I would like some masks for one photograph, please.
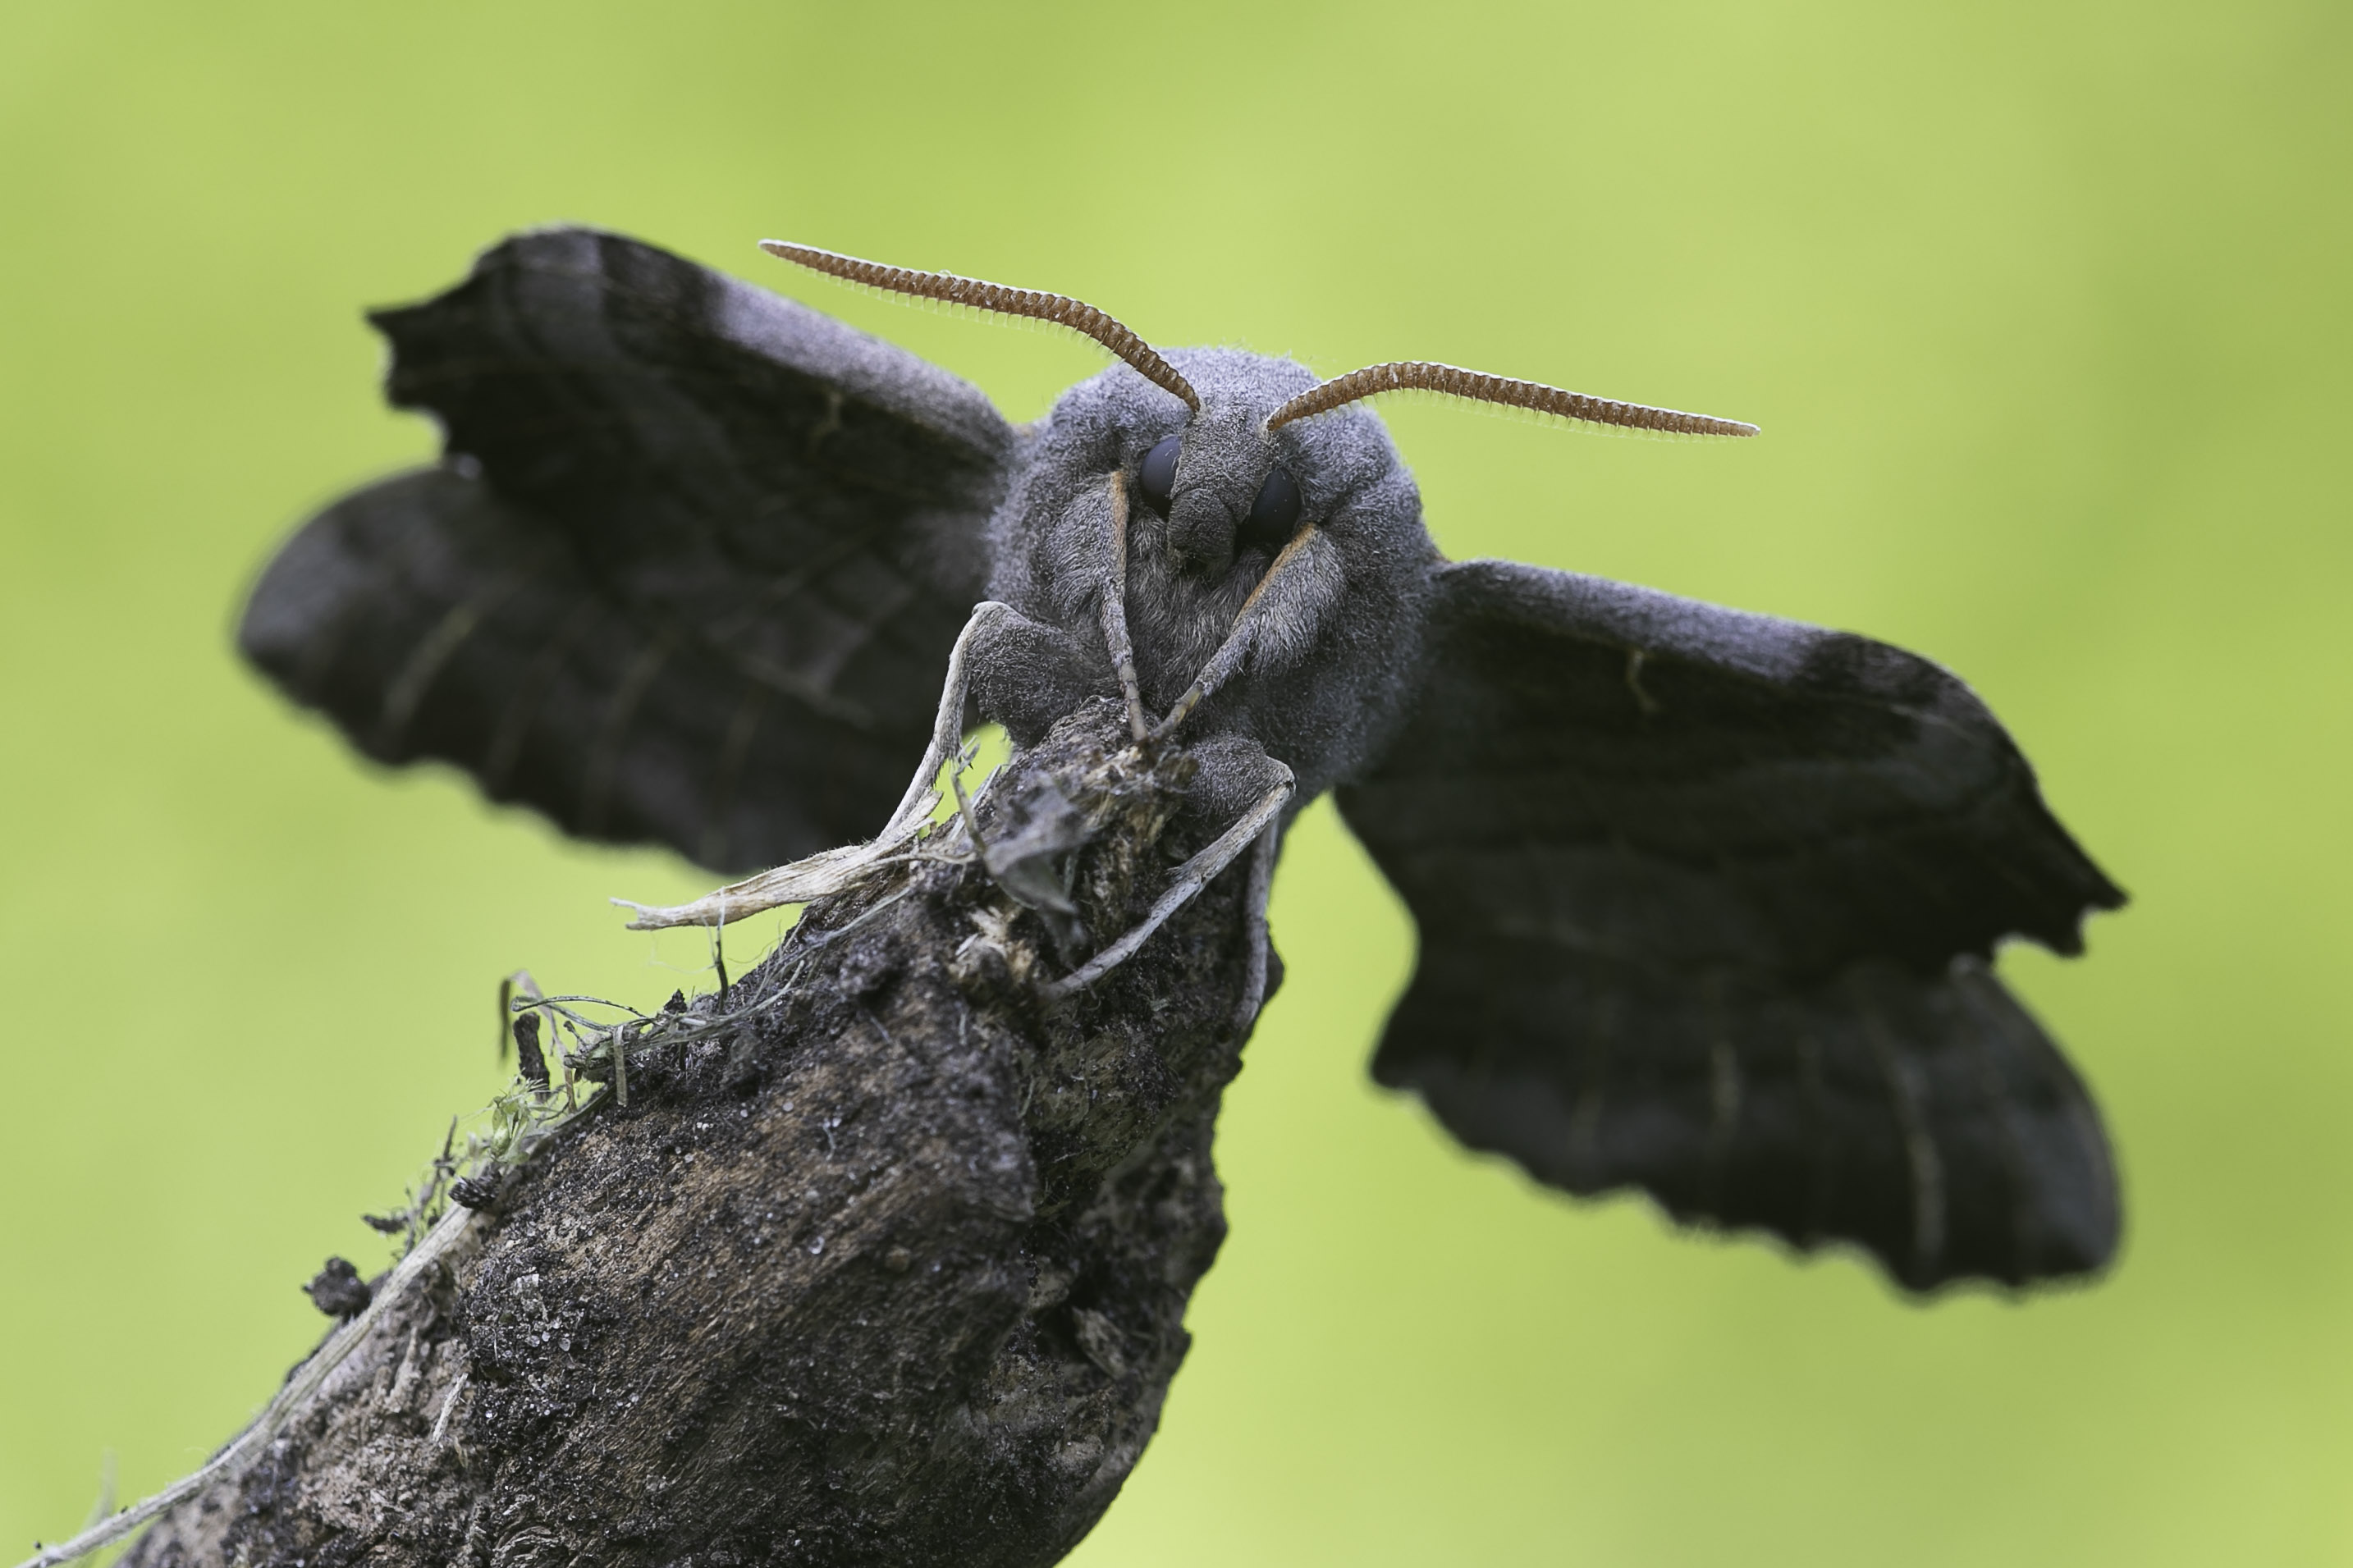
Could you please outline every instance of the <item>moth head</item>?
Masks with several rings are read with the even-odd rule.
[[[1757,426],[1737,421],[1609,399],[1430,362],[1389,362],[1324,381],[1290,362],[1233,351],[1158,352],[1106,312],[1069,297],[880,264],[788,242],[767,240],[761,247],[774,256],[855,284],[990,312],[1048,321],[1082,333],[1109,350],[1145,381],[1148,389],[1114,376],[1095,378],[1067,394],[1050,422],[1089,428],[1122,449],[1111,461],[1126,471],[1134,499],[1164,521],[1169,556],[1185,572],[1216,581],[1246,563],[1262,569],[1303,530],[1336,519],[1346,499],[1404,472],[1379,423],[1356,405],[1384,394],[1418,391],[1496,405],[1599,428],[1666,436],[1739,437],[1757,435]]]
[[[1200,408],[1147,424],[1130,468],[1132,491],[1140,508],[1160,519],[1171,561],[1187,574],[1217,581],[1240,569],[1254,578],[1304,527],[1343,525],[1364,509],[1356,503],[1403,470],[1379,421],[1361,412],[1285,433],[1269,429],[1269,417],[1278,407],[1317,384],[1313,373],[1293,362],[1232,350],[1171,351],[1176,363],[1203,396]]]
[[[1094,378],[1066,395],[1055,413],[1067,436],[1074,428],[1110,426],[1116,444],[1132,448],[1138,432],[1147,437],[1145,450],[1121,450],[1112,463],[1130,469],[1135,495],[1167,524],[1170,552],[1183,565],[1221,576],[1242,551],[1257,548],[1271,559],[1296,529],[1303,499],[1295,477],[1271,463],[1266,417],[1284,401],[1315,384],[1313,375],[1293,365],[1271,383],[1251,369],[1278,363],[1243,354],[1215,365],[1208,399],[1190,375],[1105,311],[1067,296],[1008,287],[956,275],[897,268],[788,242],[765,239],[761,247],[777,258],[860,286],[984,311],[1051,322],[1092,338],[1144,378],[1148,389],[1113,376]]]

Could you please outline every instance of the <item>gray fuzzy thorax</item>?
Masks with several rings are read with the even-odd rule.
[[[1113,476],[1124,474],[1130,497],[1125,608],[1145,702],[1157,714],[1176,701],[1219,647],[1271,564],[1271,551],[1234,545],[1269,470],[1280,465],[1298,485],[1304,542],[1261,596],[1246,667],[1190,721],[1201,732],[1246,734],[1298,773],[1302,802],[1356,772],[1392,731],[1417,662],[1430,573],[1440,560],[1421,521],[1418,491],[1377,417],[1361,405],[1267,431],[1266,416],[1317,379],[1297,363],[1229,349],[1171,351],[1168,354],[1203,397],[1198,413],[1122,365],[1074,386],[1030,432],[990,531],[996,567],[989,595],[1068,635],[1091,679],[1110,670],[1101,621],[1101,585],[1108,580]],[[1172,434],[1184,439],[1172,499],[1165,511],[1145,503],[1135,480],[1145,453]]]

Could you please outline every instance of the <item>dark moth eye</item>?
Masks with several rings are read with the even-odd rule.
[[[1279,552],[1293,535],[1301,510],[1301,497],[1296,482],[1279,466],[1270,470],[1236,539],[1236,552],[1258,547],[1271,556]]]
[[[1178,436],[1171,436],[1159,442],[1145,456],[1139,469],[1139,486],[1146,500],[1155,510],[1165,513],[1169,506],[1182,442]]]

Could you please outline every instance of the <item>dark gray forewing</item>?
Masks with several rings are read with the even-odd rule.
[[[1415,1089],[1467,1143],[1508,1153],[1542,1181],[1582,1194],[1641,1185],[1680,1217],[1769,1229],[1798,1244],[1860,1241],[1915,1289],[1970,1275],[2013,1282],[2096,1268],[2111,1255],[2119,1225],[2109,1155],[2089,1098],[2050,1039],[1986,970],[1994,942],[2013,932],[2074,953],[2083,913],[2124,900],[2045,808],[2027,763],[1984,706],[1947,672],[1885,644],[1508,562],[1470,562],[1441,570],[1423,685],[1404,730],[1371,776],[1339,790],[1341,810],[1416,915],[1421,957],[1374,1065],[1381,1082]]]
[[[984,523],[1003,490],[1015,435],[979,392],[934,366],[804,307],[620,237],[571,228],[521,235],[484,254],[467,280],[438,299],[373,318],[392,342],[391,400],[436,414],[448,437],[445,464],[354,493],[306,524],[261,578],[240,633],[245,652],[300,700],[327,710],[368,754],[391,763],[435,757],[465,766],[494,798],[523,801],[585,837],[659,841],[719,871],[776,863],[879,829],[923,751],[949,647],[987,578]]]

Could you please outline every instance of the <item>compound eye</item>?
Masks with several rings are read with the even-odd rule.
[[[1170,436],[1154,446],[1144,458],[1139,470],[1139,487],[1146,501],[1155,510],[1165,514],[1169,507],[1181,447],[1181,437]]]
[[[1236,545],[1238,551],[1256,547],[1272,555],[1291,540],[1301,510],[1301,496],[1296,482],[1279,466],[1270,470],[1238,535]]]

